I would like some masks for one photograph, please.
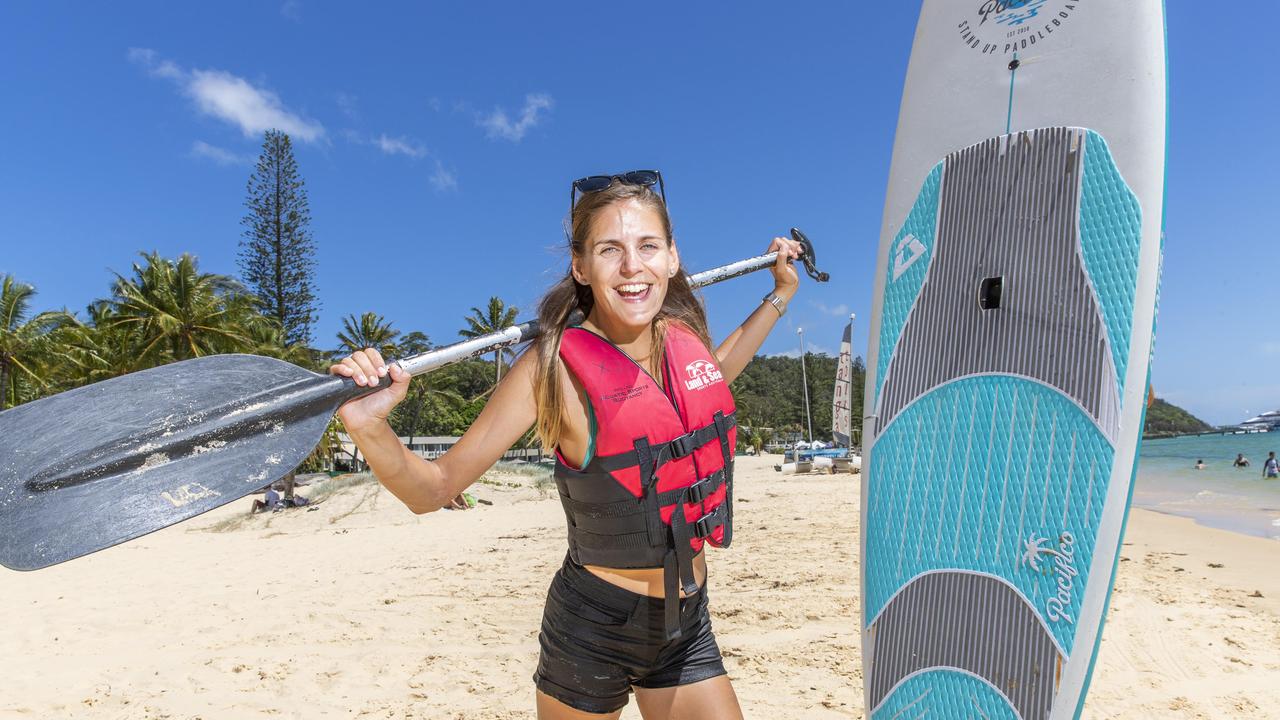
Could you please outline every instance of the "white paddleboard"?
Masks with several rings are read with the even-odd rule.
[[[1068,718],[1081,712],[1102,629],[1132,486],[1146,398],[1160,266],[1166,107],[1163,8],[1160,0],[924,0],[903,94],[882,226],[865,387],[862,574],[864,685],[869,718]]]

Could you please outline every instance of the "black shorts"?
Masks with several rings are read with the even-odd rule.
[[[697,594],[680,600],[680,636],[670,641],[665,640],[664,600],[630,592],[596,576],[567,558],[549,588],[539,639],[541,650],[535,682],[540,691],[580,711],[610,714],[626,705],[631,687],[662,688],[693,683],[727,673],[711,627],[705,583]]]

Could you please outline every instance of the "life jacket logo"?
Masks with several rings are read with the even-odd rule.
[[[700,390],[714,383],[723,381],[723,374],[708,360],[697,360],[687,365],[685,369],[688,378],[685,382],[687,390]]]
[[[912,234],[908,233],[898,244],[894,258],[893,271],[893,280],[897,280],[910,267],[926,253],[926,247]]]
[[[604,394],[602,398],[610,402],[619,403],[638,397],[645,391],[646,386],[641,385],[635,386],[625,386],[617,388]]]

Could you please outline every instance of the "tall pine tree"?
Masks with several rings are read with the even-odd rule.
[[[289,136],[280,130],[267,130],[257,167],[248,182],[246,202],[247,213],[242,220],[244,231],[238,261],[245,283],[258,297],[260,313],[279,322],[287,346],[310,344],[312,327],[317,315],[318,306],[314,293],[315,246],[309,230],[310,217],[307,195],[293,153]]]

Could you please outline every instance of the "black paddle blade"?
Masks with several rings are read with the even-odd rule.
[[[281,360],[249,355],[217,355],[175,363],[75,389],[0,413],[0,564],[16,570],[39,569],[129,540],[207,511],[244,496],[289,473],[312,452],[337,407],[349,398],[372,391],[344,378],[319,375]]]

